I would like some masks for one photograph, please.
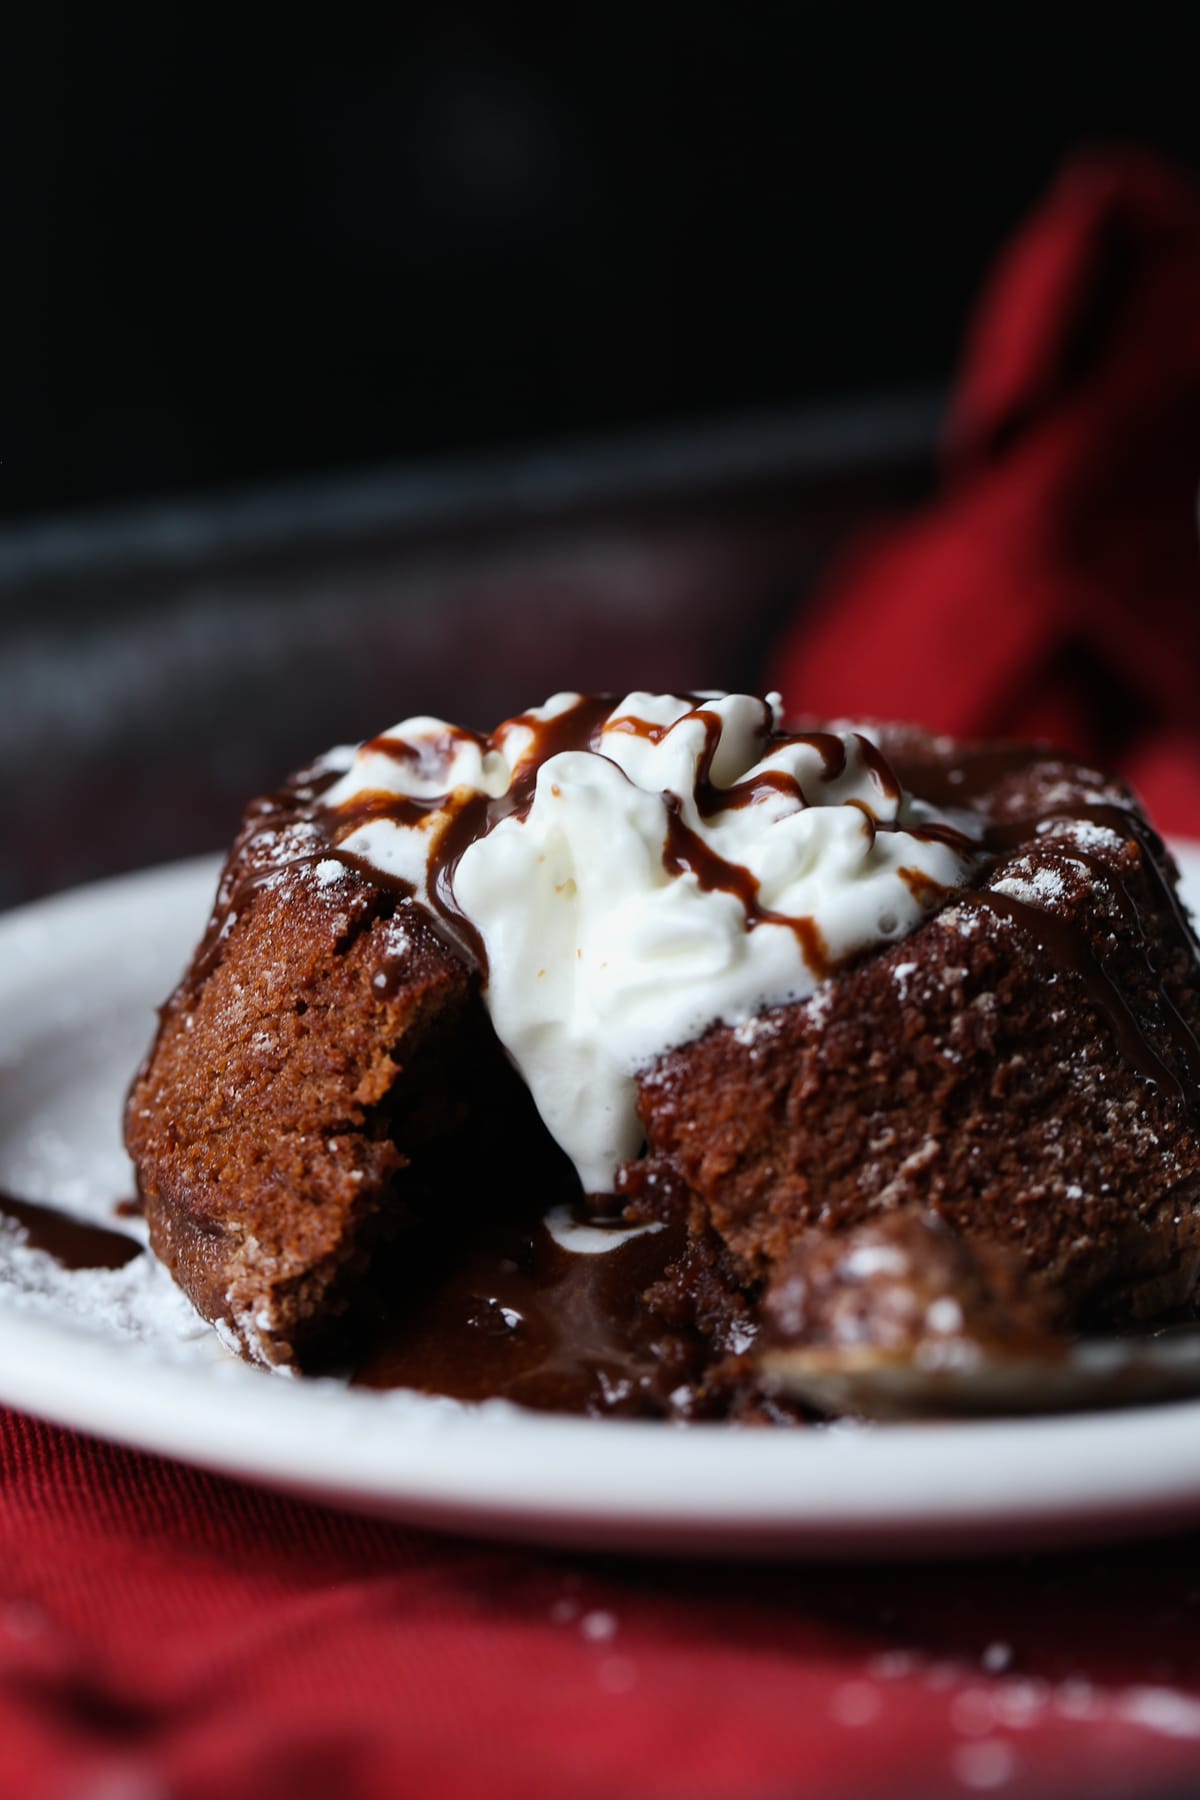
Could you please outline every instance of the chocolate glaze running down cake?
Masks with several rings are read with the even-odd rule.
[[[155,1250],[206,1317],[243,1353],[282,1368],[361,1363],[365,1377],[585,1410],[784,1417],[757,1374],[763,1341],[888,1343],[964,1333],[993,1341],[1125,1325],[1191,1309],[1200,1276],[1200,964],[1168,854],[1121,783],[1046,748],[957,744],[899,727],[781,729],[772,705],[739,697],[631,695],[624,703],[562,695],[484,738],[423,719],[317,764],[250,809],[223,873],[211,922],[131,1092],[126,1125]],[[570,1247],[589,1214],[618,1225],[621,1250],[575,1256]],[[402,1323],[392,1362],[372,1337],[383,1313]]]

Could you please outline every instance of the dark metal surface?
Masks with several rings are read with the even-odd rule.
[[[0,736],[5,770],[0,905],[93,877],[219,845],[232,834],[245,799],[332,742],[358,738],[413,712],[434,712],[484,727],[555,690],[755,685],[774,636],[830,555],[868,520],[910,502],[929,481],[938,396],[919,392],[823,411],[432,470],[386,471],[114,516],[62,520],[0,532]]]

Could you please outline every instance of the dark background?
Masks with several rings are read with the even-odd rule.
[[[712,417],[949,378],[972,296],[995,250],[1073,149],[1131,140],[1200,165],[1197,33],[1188,7],[963,4],[955,8],[717,3],[580,6],[542,11],[450,2],[375,23],[353,9],[215,16],[164,6],[149,13],[34,5],[8,11],[0,69],[0,200],[5,248],[0,306],[0,512],[15,517],[258,480]]]

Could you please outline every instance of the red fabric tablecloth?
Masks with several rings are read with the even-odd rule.
[[[304,1796],[513,1800],[929,1800],[982,1792],[1052,1800],[1145,1800],[1200,1790],[1200,1539],[962,1564],[739,1566],[567,1556],[453,1540],[345,1517],[9,1416],[0,1417],[0,1793],[65,1800],[270,1800]]]
[[[570,1556],[457,1541],[338,1515],[0,1413],[0,1793],[68,1800],[269,1800],[276,1795],[487,1797],[491,1800],[782,1800],[987,1794],[1111,1800],[1200,1793],[1200,1536],[1119,1548],[938,1565],[740,1567]],[[950,432],[943,492],[925,514],[861,549],[798,622],[773,671],[794,708],[915,718],[963,733],[1046,731],[1127,768],[1171,830],[1200,833],[1200,614],[1193,515],[1200,460],[1200,210],[1190,187],[1137,157],[1088,162],[1068,172],[999,269],[972,338]]]

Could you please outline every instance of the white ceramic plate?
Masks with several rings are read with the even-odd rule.
[[[104,1437],[303,1494],[401,1520],[551,1543],[734,1554],[890,1554],[1061,1542],[1200,1519],[1200,1401],[1103,1414],[995,1422],[778,1431],[552,1418],[496,1403],[475,1407],[420,1396],[349,1391],[335,1382],[284,1380],[231,1360],[147,1256],[114,1273],[68,1274],[10,1232],[0,1232],[0,1400]],[[153,1008],[174,982],[207,914],[216,865],[208,859],[125,878],[58,897],[0,918],[0,1189],[104,1221],[133,1185],[118,1133],[123,1092],[153,1029]],[[1190,898],[1200,901],[1200,848],[1178,847]]]

